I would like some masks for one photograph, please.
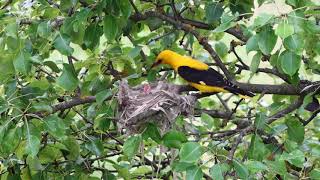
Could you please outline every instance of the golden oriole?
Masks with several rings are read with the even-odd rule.
[[[230,92],[234,94],[246,97],[247,96],[252,97],[255,95],[251,92],[245,91],[241,89],[237,86],[225,78],[219,73],[215,70],[211,68],[206,64],[200,61],[187,57],[181,55],[170,50],[164,50],[157,56],[156,61],[153,63],[152,68],[160,64],[168,64],[185,80],[193,87],[199,90],[201,93],[207,93]]]

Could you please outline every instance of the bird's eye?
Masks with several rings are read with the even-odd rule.
[[[162,59],[160,59],[159,58],[158,63],[162,63]]]

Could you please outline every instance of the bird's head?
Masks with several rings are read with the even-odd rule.
[[[161,64],[167,64],[173,66],[174,60],[175,62],[175,56],[178,54],[170,50],[165,50],[161,52],[157,57],[155,61],[152,65],[151,68],[152,68]]]

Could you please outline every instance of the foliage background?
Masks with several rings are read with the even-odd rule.
[[[1,179],[118,179],[154,178],[165,179],[222,179],[226,178],[255,179],[318,179],[320,174],[319,111],[319,63],[320,51],[319,0],[297,0],[276,1],[268,0],[223,0],[219,1],[203,0],[64,0],[58,1],[34,0],[0,0],[0,167]],[[126,78],[132,86],[147,82],[153,82],[163,74],[161,69],[149,70],[157,54],[164,49],[171,49],[182,54],[192,56],[220,69],[228,78],[242,88],[257,93],[254,98],[243,101],[229,94],[219,94],[201,98],[196,105],[194,122],[180,115],[171,131],[161,135],[155,125],[149,123],[143,132],[129,137],[120,133],[116,126],[117,116],[116,94],[119,80]],[[182,80],[170,70],[166,80],[176,84],[183,84]]]

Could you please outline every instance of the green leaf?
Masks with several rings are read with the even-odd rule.
[[[104,20],[103,29],[105,37],[110,41],[114,40],[118,33],[118,27],[119,29],[117,20],[114,16],[110,15],[106,15],[108,16],[105,16]]]
[[[79,82],[75,73],[72,66],[68,64],[63,64],[64,67],[61,76],[57,78],[57,84],[63,88],[68,91],[73,91],[77,87]]]
[[[254,123],[255,127],[258,129],[259,129],[263,130],[266,126],[266,114],[262,112],[258,113],[257,113]]]
[[[41,151],[40,153],[39,151],[39,159],[42,164],[53,163],[53,162],[63,156],[62,155],[62,154],[59,148],[59,146],[54,144],[55,145],[46,145]]]
[[[254,25],[254,28],[262,27],[263,26],[270,22],[270,21],[274,16],[274,15],[266,13],[260,13],[254,20],[253,27]]]
[[[146,136],[148,138],[150,137],[152,139],[159,144],[160,144],[162,139],[161,136],[160,132],[158,128],[155,124],[151,123],[148,123],[147,126],[146,130],[144,131],[143,136]]]
[[[276,44],[277,40],[277,36],[275,35],[273,30],[272,27],[268,26],[264,26],[266,27],[263,27],[262,31],[257,34],[258,44],[259,47],[262,53],[266,55],[269,55],[274,48]]]
[[[63,143],[65,146],[69,151],[69,153],[67,157],[72,160],[74,160],[78,159],[78,158],[80,154],[80,146],[76,139],[72,136],[68,136],[67,139],[64,140]]]
[[[104,90],[102,91],[101,91],[95,95],[97,103],[101,105],[106,99],[112,96],[112,92],[109,90]]]
[[[181,172],[185,171],[190,167],[194,166],[194,163],[179,162],[175,161],[172,163],[172,169],[176,172]]]
[[[43,22],[42,22],[38,25],[37,32],[37,33],[40,37],[45,38],[47,39],[49,36],[51,32],[51,27],[49,22],[45,21]]]
[[[220,42],[215,43],[214,47],[216,51],[220,58],[224,58],[228,53],[228,47],[223,42],[219,41]]]
[[[229,22],[221,23],[218,27],[213,30],[213,32],[217,33],[227,31],[225,30],[229,29],[237,24],[236,22],[230,21]]]
[[[27,75],[30,71],[31,69],[30,54],[26,52],[20,51],[17,55],[13,61],[14,69],[15,67],[16,72],[19,72],[25,75]]]
[[[92,23],[86,28],[84,38],[83,40],[85,47],[90,49],[93,50],[99,45],[100,41],[100,37],[103,33],[103,28],[97,23]]]
[[[286,49],[291,51],[297,54],[301,54],[303,50],[304,46],[304,40],[303,36],[297,34],[293,34],[295,35],[292,35],[284,39],[284,43],[283,44]]]
[[[252,35],[254,36],[251,36],[248,40],[246,44],[246,49],[247,53],[252,52],[250,51],[255,51],[259,50],[258,41],[257,35]]]
[[[192,165],[194,166],[188,168],[186,172],[186,179],[189,180],[201,180],[203,176],[203,173],[200,167],[195,165]]]
[[[236,161],[238,160],[233,159],[233,165],[237,175],[242,179],[247,179],[249,176],[249,172],[246,166],[244,166],[242,162]]]
[[[120,8],[123,15],[126,19],[131,15],[132,10],[131,5],[129,1],[130,0],[123,0],[119,1]]]
[[[87,143],[85,144],[85,148],[89,150],[91,152],[97,156],[101,156],[103,152],[104,148],[102,143],[100,139],[96,139],[92,140],[90,139],[89,143]]]
[[[296,118],[290,117],[286,121],[286,126],[288,127],[287,132],[289,139],[298,143],[302,143],[304,139],[304,127],[300,121],[299,122]]]
[[[274,173],[276,173],[282,175],[286,174],[287,172],[285,161],[281,160],[277,159],[279,160],[272,161],[266,160],[265,163],[269,168],[268,167],[269,171],[270,171]]]
[[[66,131],[65,133],[66,127],[62,119],[61,119],[56,115],[52,115],[45,118],[44,121],[46,128],[49,133],[50,134],[54,137],[60,140],[62,140],[66,138]]]
[[[217,164],[213,165],[210,169],[210,174],[212,178],[212,179],[217,180],[224,180],[224,173],[226,173],[229,169],[230,168],[228,164],[224,163],[220,163],[222,164]]]
[[[275,34],[284,39],[293,34],[294,34],[294,28],[290,23],[289,25],[288,21],[283,21],[279,24],[278,24],[277,28],[275,30]]]
[[[183,132],[174,131],[170,131],[166,133],[163,137],[163,139],[164,145],[170,148],[177,148],[179,149],[181,147],[182,143],[187,142],[187,138],[186,138],[185,134],[181,133]]]
[[[129,158],[127,159],[132,159],[138,151],[138,150],[140,146],[140,144],[142,140],[141,135],[135,135],[137,136],[132,136],[128,138],[125,142],[123,146],[123,150],[124,154]]]
[[[222,16],[223,10],[223,5],[221,3],[217,2],[212,2],[208,3],[205,7],[206,18],[209,23],[212,23],[217,20]]]
[[[72,54],[74,50],[74,49],[69,46],[70,43],[70,39],[67,35],[58,33],[54,41],[54,47],[62,54],[68,56],[72,55]]]
[[[36,157],[37,153],[38,154],[40,147],[40,137],[35,134],[37,133],[33,133],[31,128],[30,130],[29,127],[29,126],[30,125],[26,124],[27,134],[27,142],[26,147],[25,151],[26,149],[26,154],[30,155],[32,158]]]
[[[5,30],[6,36],[11,37],[14,39],[17,39],[18,29],[18,25],[15,21],[12,23],[8,24],[5,26]]]
[[[301,57],[298,55],[290,51],[286,50],[287,51],[282,52],[279,57],[280,64],[283,71],[284,72],[290,76],[292,76],[299,70],[301,62]]]
[[[246,161],[246,166],[251,173],[255,173],[254,174],[259,172],[268,170],[268,167],[266,165],[259,161]]]
[[[256,73],[257,69],[258,70],[262,55],[260,52],[258,52],[253,56],[250,66],[250,70],[252,73]]]
[[[190,163],[197,162],[199,160],[202,154],[202,148],[199,143],[195,142],[188,142],[182,145],[184,146],[181,147],[179,155],[181,163],[182,162]]]
[[[320,175],[320,169],[316,169],[318,168],[314,169],[310,172],[310,177],[312,180],[316,180],[319,179]]]
[[[285,160],[289,162],[293,165],[297,167],[303,168],[303,164],[305,161],[305,157],[303,152],[297,149],[298,150],[293,151],[289,153],[285,152],[280,156],[280,160]]]
[[[251,139],[251,142],[248,151],[248,158],[251,159],[261,161],[264,159],[267,154],[267,149],[264,144],[261,138],[255,134],[254,134]]]
[[[134,176],[142,176],[149,173],[152,173],[152,168],[150,166],[144,165],[142,166],[140,166],[134,170],[131,174]]]

